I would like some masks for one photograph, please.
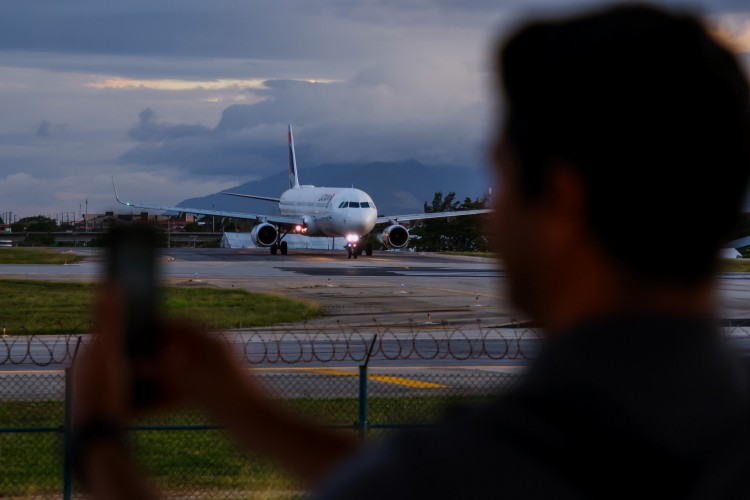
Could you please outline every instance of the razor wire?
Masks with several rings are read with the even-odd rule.
[[[350,325],[339,321],[330,324],[316,323],[224,331],[215,334],[228,343],[241,362],[250,365],[290,365],[312,363],[358,363],[364,360],[371,342],[375,341],[372,358],[385,361],[458,361],[477,360],[498,361],[534,359],[540,346],[541,330],[531,323],[511,323],[499,325],[484,324],[480,319],[476,323],[459,325],[443,324],[410,323],[403,325],[385,325],[374,320],[371,324]],[[27,365],[42,367],[70,365],[79,349],[84,349],[91,335],[37,335],[0,337],[0,366]],[[721,320],[720,330],[724,336],[733,340],[750,341],[750,320]],[[750,352],[750,344],[744,349]]]

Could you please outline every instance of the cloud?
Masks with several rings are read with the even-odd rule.
[[[209,131],[207,128],[199,125],[179,125],[173,126],[163,123],[159,123],[155,112],[150,109],[145,109],[139,115],[139,120],[137,125],[128,132],[129,137],[135,141],[146,142],[160,142],[170,140],[177,140],[185,138],[194,138],[206,135]]]
[[[391,66],[377,65],[360,72],[348,82],[314,83],[290,80],[267,80],[263,89],[252,91],[262,99],[255,104],[230,106],[224,109],[216,126],[211,128],[161,123],[150,108],[141,112],[137,125],[130,130],[129,137],[139,143],[120,157],[120,163],[138,166],[170,166],[193,175],[266,176],[286,167],[286,124],[291,122],[295,127],[299,164],[309,166],[329,162],[391,161],[415,158],[426,163],[476,165],[483,164],[482,142],[488,120],[485,95],[478,93],[470,83],[477,75],[462,75],[466,68],[443,68],[426,64],[407,72],[402,64]],[[465,81],[466,87],[455,87],[457,82]]]
[[[357,162],[417,159],[426,163],[484,166],[484,146],[493,114],[488,51],[496,36],[520,18],[549,11],[612,3],[598,0],[465,0],[282,0],[267,2],[181,0],[179,6],[148,0],[122,2],[35,0],[5,0],[0,18],[0,106],[4,118],[0,124],[0,210],[36,211],[40,207],[74,203],[77,196],[108,207],[112,200],[109,176],[123,177],[123,191],[130,187],[145,201],[174,202],[280,171],[286,164],[286,123],[293,123],[301,168],[332,162]],[[694,3],[725,24],[735,40],[745,47],[747,16],[750,6],[745,0],[702,0]],[[664,4],[679,5],[684,0],[662,0]]]
[[[208,90],[227,89],[242,89],[255,88],[259,89],[263,88],[263,79],[257,79],[244,80],[234,79],[219,79],[208,81],[180,80],[176,79],[155,79],[141,80],[129,78],[116,77],[112,78],[107,78],[88,84],[91,88],[102,89],[144,89],[167,90],[183,90],[204,89]]]
[[[53,124],[46,120],[43,120],[36,129],[35,136],[38,139],[45,140],[61,138],[65,133],[67,128],[65,124]]]
[[[715,19],[712,27],[715,35],[734,51],[741,54],[750,54],[750,15],[748,16],[720,16]]]

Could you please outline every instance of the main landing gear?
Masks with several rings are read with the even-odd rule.
[[[287,242],[283,241],[283,238],[289,233],[285,233],[280,236],[276,243],[270,246],[270,251],[271,255],[276,255],[279,251],[283,255],[287,255],[288,251],[288,247]]]
[[[288,251],[288,249],[287,242],[283,241],[281,241],[281,242],[277,244],[278,243],[273,244],[270,248],[270,252],[272,255],[276,255],[278,251],[279,252],[283,255],[287,255]]]

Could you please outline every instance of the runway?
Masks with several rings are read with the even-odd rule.
[[[538,332],[507,328],[526,318],[513,308],[505,292],[508,277],[496,259],[401,252],[380,252],[374,256],[348,260],[343,251],[295,251],[286,256],[273,256],[261,250],[199,249],[164,249],[161,272],[164,283],[177,286],[235,287],[255,291],[269,291],[322,304],[326,312],[325,317],[302,324],[281,325],[261,331],[243,330],[226,333],[235,350],[254,368],[304,367],[317,368],[324,366],[347,369],[361,362],[364,347],[377,332],[380,338],[371,362],[374,367],[429,367],[433,370],[459,366],[516,371],[531,360],[538,344]],[[74,348],[69,340],[49,338],[24,343],[24,339],[9,337],[0,343],[0,370],[30,370],[42,365],[48,369],[59,369],[68,363]],[[36,279],[95,281],[102,273],[101,251],[85,248],[87,260],[69,265],[0,265],[0,277]],[[732,274],[719,277],[722,316],[726,318],[750,318],[750,274]],[[735,338],[742,339],[749,337],[744,329]],[[308,346],[304,338],[315,338]]]
[[[380,252],[374,256],[348,260],[344,251],[295,251],[286,256],[272,256],[265,250],[197,249],[164,249],[161,273],[165,284],[180,286],[210,286],[272,292],[321,303],[326,311],[325,323],[369,324],[376,320],[385,324],[402,324],[427,321],[428,313],[432,322],[473,322],[479,319],[500,324],[520,317],[505,305],[500,287],[506,275],[493,259],[398,252]],[[101,251],[86,249],[87,261],[69,265],[0,265],[0,276],[33,279],[73,280],[95,281],[102,273]]]
[[[377,252],[374,256],[348,260],[344,251],[323,251],[293,250],[288,256],[270,255],[267,250],[198,249],[164,249],[161,273],[165,283],[178,286],[238,287],[253,291],[269,291],[321,303],[328,314],[317,323],[371,324],[375,320],[382,324],[399,325],[429,321],[437,323],[470,324],[480,320],[489,324],[501,324],[527,319],[514,309],[506,294],[507,276],[500,262],[494,259],[401,252]],[[88,257],[84,262],[68,265],[0,265],[0,277],[13,277],[35,279],[95,281],[101,274],[101,251],[94,249],[75,249]],[[720,297],[721,318],[750,318],[750,273],[721,274],[718,281]]]

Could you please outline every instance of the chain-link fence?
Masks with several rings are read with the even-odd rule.
[[[385,325],[374,320],[370,325],[349,325],[339,322],[328,324],[320,323],[225,331],[219,334],[232,348],[240,362],[253,366],[346,363],[356,364],[363,361],[373,340],[372,359],[386,362],[399,361],[460,362],[478,360],[489,361],[532,360],[538,352],[541,336],[537,327],[530,323],[489,324],[480,320],[473,323],[456,325],[425,322],[400,325]],[[88,339],[87,335],[46,335],[12,336],[0,336],[0,368],[10,366],[63,367],[69,365],[79,350],[85,348]],[[720,331],[744,354],[750,354],[750,319],[721,319],[719,325]],[[648,343],[643,343],[643,350],[649,349]]]
[[[386,326],[375,323],[370,326],[301,326],[228,332],[220,334],[267,392],[295,413],[307,416],[323,425],[373,438],[392,429],[433,424],[450,407],[483,402],[515,383],[510,365],[516,368],[535,356],[540,340],[533,325],[466,325],[460,326],[421,324]],[[71,385],[64,371],[78,352],[86,348],[87,336],[34,336],[0,338],[0,385],[0,498],[50,498],[81,496],[65,461],[65,448],[71,432]],[[300,495],[300,487],[271,462],[242,452],[198,411],[185,410],[140,421],[129,433],[140,462],[166,495],[173,498],[211,498],[292,497]],[[722,332],[744,353],[750,352],[750,323],[746,320],[722,320]],[[37,367],[60,368],[56,371],[39,371]]]
[[[374,436],[389,429],[432,424],[450,406],[480,402],[513,384],[514,376],[502,372],[470,370],[460,368],[429,370],[383,368],[368,370],[365,366],[345,369],[318,368],[286,370],[257,370],[252,374],[270,394],[293,412],[344,432],[370,433]],[[286,498],[299,496],[301,487],[266,459],[249,455],[240,450],[197,410],[183,410],[175,413],[159,415],[137,422],[129,434],[140,463],[166,495],[173,498],[242,498],[263,497]],[[66,372],[3,373],[0,394],[0,498],[52,498],[80,496],[80,490],[72,480],[64,459],[66,439],[72,429],[65,420],[70,414],[70,392],[66,392]]]

